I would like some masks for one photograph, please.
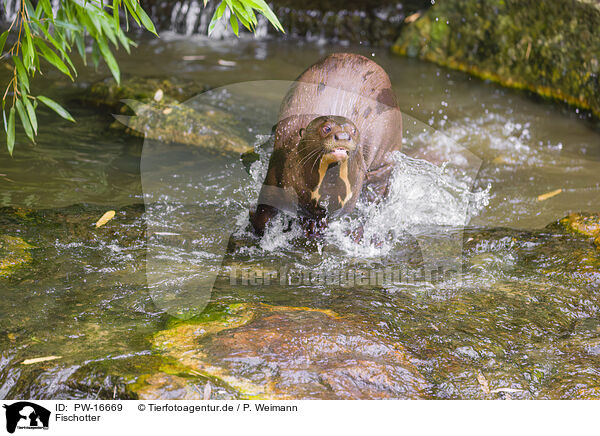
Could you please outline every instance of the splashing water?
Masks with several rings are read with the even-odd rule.
[[[476,214],[488,204],[490,187],[482,191],[471,192],[470,187],[472,182],[468,176],[461,180],[446,170],[445,164],[439,167],[427,161],[409,157],[399,152],[394,152],[394,159],[396,164],[388,197],[380,204],[359,203],[357,208],[358,220],[363,222],[364,232],[362,240],[357,243],[345,231],[355,218],[351,216],[330,224],[327,237],[348,254],[362,256],[380,256],[388,253],[399,243],[405,241],[407,234],[418,235],[425,232],[430,233],[433,227],[464,227],[472,216]]]
[[[441,228],[461,228],[467,225],[470,219],[488,205],[490,186],[483,190],[472,192],[473,178],[467,174],[447,168],[446,164],[437,166],[425,160],[407,156],[400,152],[394,152],[395,169],[392,177],[390,191],[386,199],[380,203],[359,202],[355,210],[349,215],[331,221],[325,233],[324,242],[337,247],[346,255],[364,258],[384,255],[406,240],[407,234],[418,235],[425,233],[430,235]],[[288,217],[279,217],[267,230],[260,244],[261,249],[270,252],[288,248],[294,239],[304,234],[297,224],[292,223],[290,231],[284,232],[289,226]],[[253,180],[252,197],[256,198],[268,166],[268,152],[263,148],[258,150],[260,159],[251,166],[250,173]],[[349,230],[356,230],[360,225],[363,229],[363,237],[358,242]],[[244,222],[241,218],[238,223]]]

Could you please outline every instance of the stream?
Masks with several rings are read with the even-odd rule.
[[[80,77],[76,85],[50,71],[36,82],[37,89],[63,103],[77,120],[74,125],[40,108],[40,133],[34,146],[18,134],[13,157],[0,150],[0,236],[19,237],[32,247],[17,252],[30,256],[0,279],[0,398],[63,399],[202,398],[210,382],[212,398],[570,398],[600,398],[600,251],[587,239],[568,233],[556,222],[572,212],[600,212],[600,130],[584,113],[413,59],[398,57],[383,49],[343,44],[244,38],[216,41],[164,32],[159,40],[141,38],[130,56],[119,56],[123,77],[175,79],[212,88],[185,103],[196,111],[218,110],[230,116],[222,127],[256,148],[259,159],[246,169],[237,154],[216,154],[206,147],[172,144],[130,135],[115,127],[111,110],[81,102],[91,84],[110,76],[104,65],[98,71],[79,65]],[[321,241],[306,241],[299,229],[280,221],[259,241],[247,229],[248,210],[255,204],[269,157],[268,139],[285,89],[304,69],[329,52],[358,52],[378,62],[389,74],[403,114],[403,152],[398,154],[390,197],[381,205],[361,204],[352,215],[333,221]],[[365,236],[357,244],[346,232],[359,222],[365,224]],[[107,210],[116,210],[115,217],[99,229],[93,225]],[[23,360],[49,356],[57,358],[24,366]]]

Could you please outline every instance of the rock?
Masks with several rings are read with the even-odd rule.
[[[173,375],[158,373],[149,376],[144,380],[145,384],[143,388],[140,389],[136,392],[139,400],[154,400],[158,399],[163,400],[177,399],[194,400],[198,400],[202,399],[201,391],[195,389],[191,383],[189,383],[187,379]]]
[[[568,231],[588,237],[593,238],[600,236],[600,214],[584,213],[572,213],[558,222]]]
[[[402,346],[382,339],[366,325],[353,319],[343,318],[328,310],[254,304],[228,305],[223,312],[208,312],[192,322],[187,321],[156,334],[153,341],[154,347],[168,357],[176,360],[193,374],[198,374],[215,379],[236,390],[241,398],[286,399],[363,399],[390,398],[424,398],[427,384],[410,361]]]
[[[595,246],[600,249],[600,214],[594,213],[572,213],[558,221],[559,225],[568,231],[572,233],[584,236],[589,238],[593,238]]]
[[[114,79],[110,78],[95,83],[90,87],[89,92],[83,93],[79,98],[83,103],[107,107],[117,113],[125,113],[130,110],[121,100],[135,100],[142,103],[161,102],[165,104],[171,104],[187,100],[210,89],[206,86],[174,77],[170,79],[146,77],[130,77],[123,79],[119,85]]]
[[[395,53],[423,59],[511,87],[530,90],[542,96],[560,100],[600,115],[600,60],[598,56],[600,49],[600,4],[582,0],[523,1],[511,0],[448,0],[438,2],[414,22],[405,25],[392,49]]]
[[[179,143],[199,147],[215,153],[237,155],[251,151],[253,148],[246,140],[234,133],[230,125],[235,122],[228,113],[211,108],[201,110],[182,104],[163,105],[154,103],[155,104],[134,104],[136,115],[132,117],[120,117],[113,126],[127,127],[126,133],[168,143]]]
[[[92,85],[88,93],[80,98],[83,103],[107,107],[118,114],[117,120],[111,124],[111,128],[124,129],[126,133],[164,142],[186,144],[203,148],[221,154],[240,154],[254,149],[235,131],[242,129],[232,115],[217,108],[199,102],[200,98],[192,98],[203,92],[207,91],[207,87],[190,82],[152,78],[130,78],[119,85],[111,78]]]
[[[0,277],[9,277],[15,268],[31,262],[32,258],[30,253],[30,249],[35,248],[19,237],[6,235],[0,235]]]

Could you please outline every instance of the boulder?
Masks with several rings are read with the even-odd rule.
[[[426,60],[510,87],[529,90],[542,96],[559,100],[590,111],[600,117],[600,60],[598,55],[600,48],[600,2],[580,0],[447,0],[438,2],[413,23],[405,24],[392,48],[395,53]]]
[[[156,334],[153,341],[154,347],[165,356],[188,368],[191,373],[214,379],[236,390],[241,398],[270,399],[413,399],[425,397],[426,382],[411,362],[407,353],[400,344],[383,339],[365,323],[355,319],[341,317],[329,310],[255,304],[236,304],[228,306],[218,314],[211,312],[192,322],[186,321]]]

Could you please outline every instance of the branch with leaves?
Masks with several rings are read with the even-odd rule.
[[[90,59],[96,68],[101,59],[106,63],[116,81],[120,83],[120,70],[112,50],[122,47],[128,52],[135,43],[125,34],[131,21],[156,35],[156,30],[152,21],[137,0],[60,0],[54,10],[49,0],[20,0],[20,7],[12,20],[9,28],[0,35],[0,59],[11,62],[12,75],[2,97],[2,111],[8,151],[12,155],[15,142],[15,126],[17,117],[27,137],[34,143],[38,130],[36,110],[40,102],[67,120],[75,121],[68,111],[47,96],[30,94],[30,81],[38,73],[42,74],[48,67],[56,69],[73,80],[78,75],[71,59],[72,50],[76,49],[86,66],[88,61],[87,49],[91,47]],[[230,11],[230,23],[235,35],[239,33],[239,22],[250,31],[254,31],[257,24],[256,11],[266,17],[278,30],[283,31],[280,23],[264,0],[223,0],[216,9],[209,27],[209,34],[213,30],[217,22],[223,18],[226,10]],[[5,51],[6,41],[11,41]],[[204,0],[205,6],[209,0]]]
[[[285,33],[283,28],[276,16],[264,0],[222,0],[216,9],[212,17],[208,30],[209,35],[212,33],[218,21],[223,19],[226,10],[230,10],[230,16],[229,21],[232,29],[236,36],[239,36],[239,25],[238,20],[249,31],[254,32],[258,23],[255,11],[262,15],[279,31]],[[203,0],[205,7],[209,0]]]

